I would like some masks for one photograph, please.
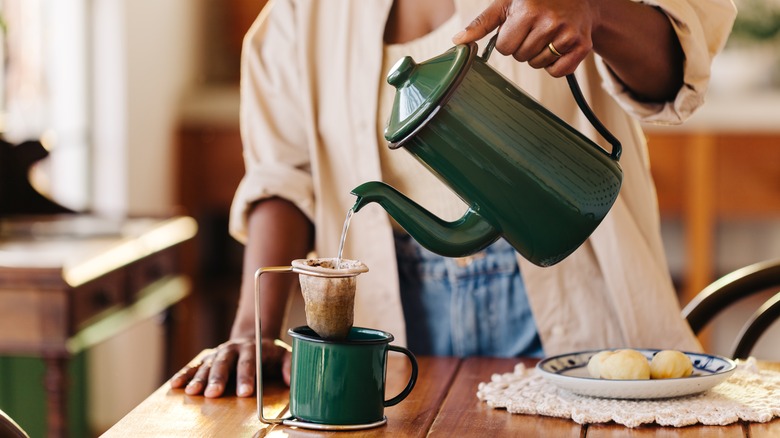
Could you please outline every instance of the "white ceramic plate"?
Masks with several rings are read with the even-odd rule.
[[[588,375],[587,366],[589,359],[601,350],[595,350],[564,354],[547,358],[537,363],[537,368],[545,379],[559,387],[580,395],[606,398],[629,399],[653,399],[677,397],[699,393],[708,390],[728,378],[736,370],[736,363],[724,357],[697,353],[684,352],[692,361],[694,369],[692,376],[681,378],[649,380],[612,380],[592,378]],[[650,359],[660,350],[648,349],[635,349]]]

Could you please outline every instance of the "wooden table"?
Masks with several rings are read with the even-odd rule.
[[[43,358],[46,369],[43,384],[46,390],[47,436],[55,437],[67,435],[67,362],[73,355],[113,336],[144,319],[159,314],[186,296],[189,291],[188,281],[180,273],[176,252],[180,244],[194,237],[197,227],[190,217],[158,218],[141,218],[114,220],[82,215],[3,218],[0,222],[0,356],[30,356]]]
[[[532,359],[452,358],[420,357],[419,362],[419,375],[416,386],[410,395],[398,405],[386,409],[387,424],[378,428],[351,432],[323,432],[262,424],[257,418],[255,398],[240,398],[230,395],[218,399],[190,396],[165,384],[106,433],[103,437],[224,437],[311,437],[324,436],[347,437],[420,437],[424,436],[497,438],[502,437],[607,437],[628,436],[632,437],[661,436],[666,438],[715,436],[722,437],[780,437],[780,418],[765,424],[735,424],[727,426],[693,426],[682,428],[647,426],[632,429],[613,424],[583,426],[569,420],[548,417],[510,414],[503,410],[492,409],[476,398],[477,384],[489,380],[493,373],[511,372],[518,361],[532,367],[536,361]],[[267,384],[264,390],[265,417],[287,415],[288,390],[278,384]],[[408,379],[410,368],[406,359],[390,355],[387,378],[388,383],[387,394],[391,396],[399,392]],[[780,364],[760,364],[779,371]]]

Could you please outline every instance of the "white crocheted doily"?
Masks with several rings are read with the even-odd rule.
[[[512,413],[550,416],[570,419],[581,424],[615,422],[630,427],[635,427],[649,423],[655,423],[659,425],[681,427],[695,424],[712,425],[725,425],[741,420],[751,422],[766,422],[780,415],[780,372],[759,370],[753,358],[739,364],[731,377],[706,392],[691,396],[660,400],[627,400],[596,398],[577,395],[560,388],[548,382],[534,369],[527,369],[521,363],[517,365],[513,373],[494,374],[489,382],[481,382],[476,396],[493,408],[503,408]]]

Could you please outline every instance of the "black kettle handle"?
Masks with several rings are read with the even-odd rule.
[[[569,87],[578,106],[591,124],[612,146],[610,157],[618,162],[622,153],[622,146],[618,139],[603,125],[589,106],[584,97],[574,74],[568,74],[566,77]],[[491,37],[486,46],[481,57],[486,63],[495,46],[498,34],[497,33]]]

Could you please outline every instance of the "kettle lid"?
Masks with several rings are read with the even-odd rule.
[[[390,116],[384,132],[385,139],[392,143],[397,143],[405,139],[424,123],[447,96],[449,91],[459,82],[460,73],[464,71],[468,65],[472,53],[476,53],[476,44],[454,46],[440,55],[418,64],[409,55],[397,61],[388,73],[387,82],[396,88],[396,92]]]

